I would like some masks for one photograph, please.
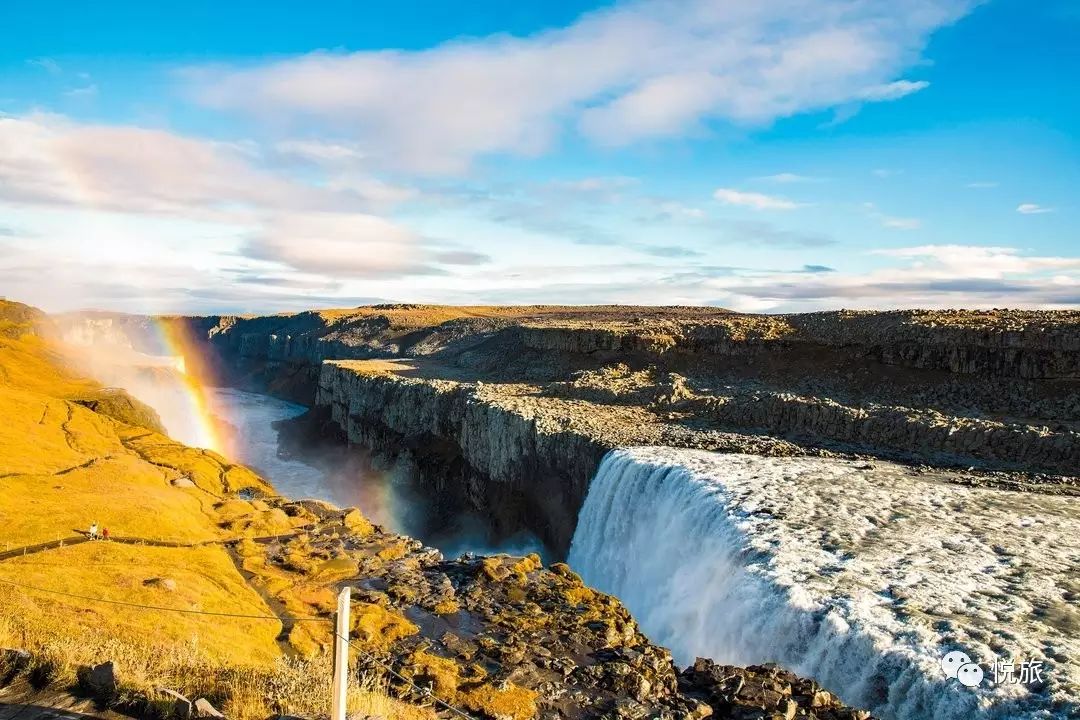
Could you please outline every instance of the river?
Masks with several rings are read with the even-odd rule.
[[[431,505],[431,498],[419,489],[414,472],[408,466],[375,458],[359,448],[313,456],[305,455],[303,460],[288,456],[281,450],[275,423],[302,415],[307,407],[270,396],[231,388],[208,388],[208,399],[214,413],[232,428],[230,454],[232,459],[247,465],[271,482],[282,495],[296,499],[318,499],[343,507],[358,507],[374,522],[397,532],[415,537],[453,557],[469,552],[480,554],[503,552],[514,554],[541,553],[547,560],[548,553],[536,538],[523,534],[508,538],[495,538],[483,518],[465,513],[439,520]]]

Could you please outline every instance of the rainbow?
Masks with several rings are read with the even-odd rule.
[[[179,397],[179,408],[172,408],[170,413],[173,427],[169,427],[171,437],[187,444],[229,456],[231,452],[230,440],[210,395],[206,388],[214,385],[211,366],[204,354],[201,344],[195,337],[188,322],[182,318],[156,315],[151,321],[164,355],[173,358],[178,380],[176,392]]]

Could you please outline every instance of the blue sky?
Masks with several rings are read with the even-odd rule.
[[[708,303],[749,311],[908,307],[1075,307],[1080,305],[1080,91],[1080,5],[1071,1],[880,0],[643,0],[632,2],[183,3],[7,1],[0,15],[0,293],[51,309],[94,307],[143,312],[260,312],[385,301],[472,303]]]

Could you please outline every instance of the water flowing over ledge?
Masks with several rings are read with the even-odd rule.
[[[1080,558],[1080,504],[1077,500],[961,487],[894,465],[806,458],[776,458],[661,448],[635,448],[608,453],[589,489],[570,551],[569,563],[593,586],[621,598],[653,640],[670,647],[681,664],[700,656],[731,664],[775,662],[819,681],[847,702],[887,719],[1066,718],[1080,714],[1080,655],[1077,563]],[[938,658],[960,648],[985,669],[986,680],[975,690],[944,678]],[[990,668],[999,659],[1042,661],[1044,685],[995,684]]]

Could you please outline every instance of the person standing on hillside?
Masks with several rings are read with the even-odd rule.
[[[91,524],[89,529],[88,536],[90,540],[96,540],[98,536],[98,525],[96,521]]]
[[[104,541],[108,541],[110,538],[110,533],[108,528],[103,526],[101,536]]]

